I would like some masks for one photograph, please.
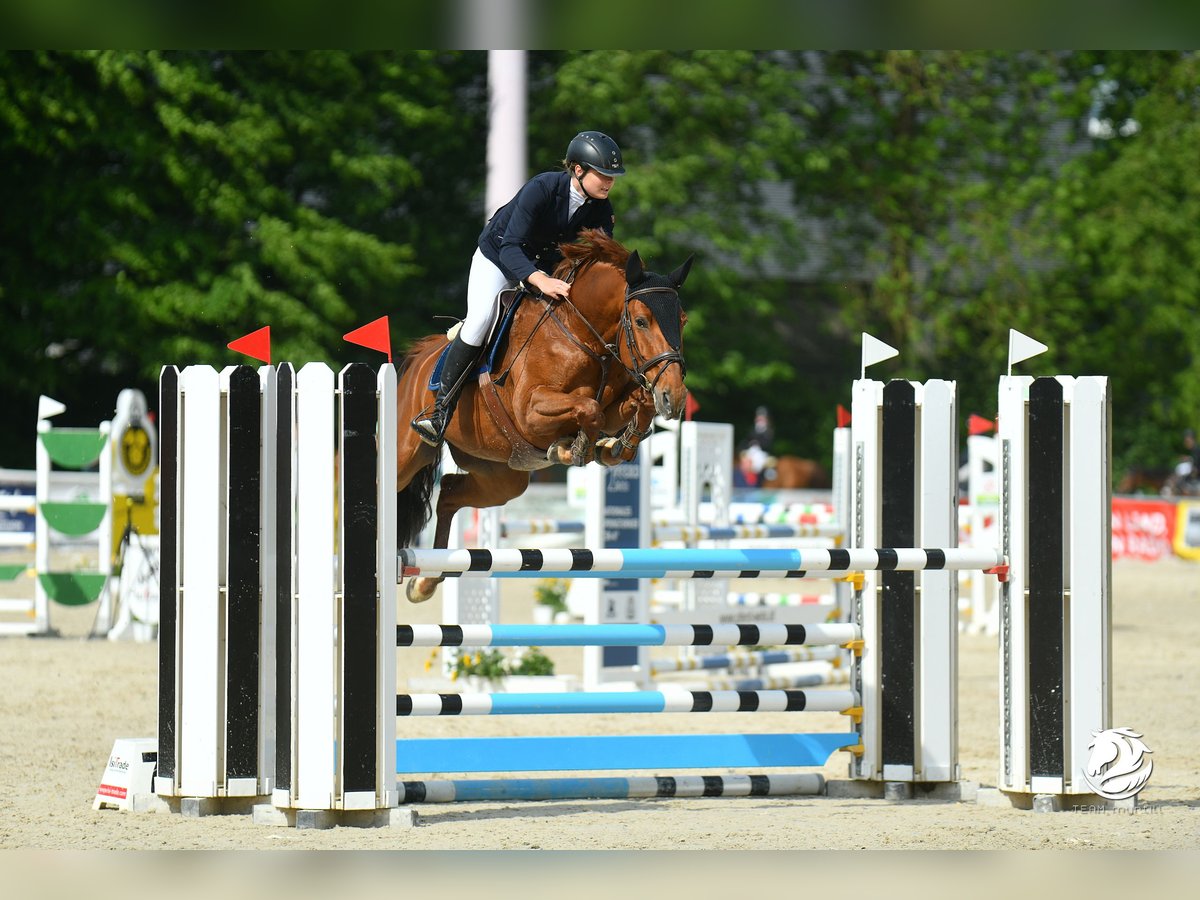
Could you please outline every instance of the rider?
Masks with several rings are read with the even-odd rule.
[[[608,196],[615,178],[625,173],[620,149],[611,137],[596,131],[583,131],[570,141],[560,170],[536,175],[505,205],[495,212],[481,233],[472,261],[467,292],[467,313],[446,356],[433,408],[414,419],[411,425],[425,443],[439,447],[460,390],[475,363],[498,312],[497,293],[519,282],[548,298],[567,298],[571,285],[550,275],[561,258],[556,245],[574,240],[584,228],[600,228],[611,236],[616,218]]]
[[[740,459],[744,476],[750,486],[756,486],[758,482],[765,474],[771,460],[774,438],[774,432],[768,408],[760,405],[756,408],[753,431],[743,442],[740,449]]]
[[[1181,483],[1191,480],[1200,480],[1200,444],[1197,444],[1195,431],[1189,427],[1183,433],[1183,443],[1185,454],[1177,466],[1175,471]]]

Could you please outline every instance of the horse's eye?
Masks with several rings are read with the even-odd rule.
[[[637,317],[635,320],[635,324],[637,328],[642,329],[646,329],[650,326],[648,320],[644,317]]]

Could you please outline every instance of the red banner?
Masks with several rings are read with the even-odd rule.
[[[1112,559],[1137,559],[1147,561],[1154,561],[1175,555],[1173,547],[1177,515],[1174,503],[1154,499],[1141,500],[1114,496],[1112,506]]]

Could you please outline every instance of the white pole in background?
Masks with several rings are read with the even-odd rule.
[[[510,200],[525,182],[527,174],[526,107],[526,52],[522,50],[488,50],[489,117],[487,151],[487,176],[484,218],[489,219],[496,210]]]

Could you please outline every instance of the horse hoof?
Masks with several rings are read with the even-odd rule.
[[[422,603],[432,598],[436,590],[437,585],[436,581],[427,589],[420,585],[432,579],[420,578],[412,578],[407,582],[405,591],[407,599],[413,603]]]

